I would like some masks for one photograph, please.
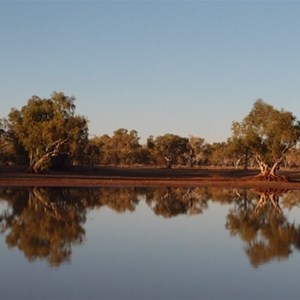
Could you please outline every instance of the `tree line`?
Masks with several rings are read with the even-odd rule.
[[[226,166],[247,168],[252,167],[259,167],[261,176],[268,179],[281,178],[277,173],[280,166],[299,167],[300,163],[300,151],[298,145],[300,137],[300,124],[297,118],[290,112],[276,108],[260,99],[255,101],[251,110],[241,122],[233,121],[231,129],[232,133],[230,138],[223,142],[209,143],[202,137],[191,136],[185,137],[169,133],[155,137],[150,135],[145,144],[141,144],[137,130],[118,129],[110,136],[106,134],[89,137],[88,119],[83,116],[76,114],[75,97],[66,96],[63,92],[53,92],[49,98],[41,98],[33,95],[21,109],[12,108],[7,117],[0,120],[0,164],[28,164],[28,172],[38,173],[52,169],[63,169],[73,165],[94,166],[104,165],[123,166],[132,166],[136,165],[149,166],[162,166],[170,168],[174,166],[213,166],[222,167]]]

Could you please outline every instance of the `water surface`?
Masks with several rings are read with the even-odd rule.
[[[299,215],[300,191],[244,190],[204,188],[91,188],[87,189],[63,188],[0,188],[0,222],[1,226],[0,245],[1,254],[0,267],[0,299],[263,299],[298,299],[300,290],[299,279],[300,220]]]

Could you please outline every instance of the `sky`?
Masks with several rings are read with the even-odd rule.
[[[194,136],[205,138],[208,143],[226,141],[231,134],[231,121],[241,121],[250,111],[255,101],[260,98],[279,109],[284,108],[300,118],[300,1],[158,1],[0,1],[0,117],[6,117],[13,106],[20,110],[33,95],[48,99],[55,90],[76,98],[76,113],[88,118],[90,135],[112,134],[119,128],[137,131],[143,143],[151,135],[156,136],[171,133],[185,137]]]

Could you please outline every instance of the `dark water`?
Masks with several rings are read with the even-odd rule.
[[[13,188],[0,188],[0,252],[0,299],[299,299],[300,291],[300,191],[246,190],[199,188],[99,188],[95,189]]]

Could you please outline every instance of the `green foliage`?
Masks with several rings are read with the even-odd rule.
[[[299,123],[293,114],[282,109],[278,110],[271,105],[266,103],[259,98],[254,104],[252,109],[248,115],[240,122],[233,122],[232,127],[232,135],[231,142],[237,151],[244,154],[251,152],[254,155],[258,156],[267,164],[273,164],[281,159],[283,154],[289,149],[296,144],[300,136],[300,130]]]
[[[56,157],[63,153],[67,154],[72,158],[73,162],[78,162],[83,159],[82,154],[88,139],[88,130],[87,121],[85,117],[75,115],[75,98],[66,96],[62,93],[54,92],[49,99],[42,99],[36,96],[29,99],[27,105],[23,106],[20,110],[13,108],[9,114],[8,118],[10,130],[12,134],[25,149],[28,153],[31,167],[39,171],[44,168],[51,166],[51,158]]]
[[[127,129],[121,128],[113,132],[113,136],[104,135],[100,137],[96,137],[91,140],[91,149],[94,153],[96,164],[113,165],[133,165],[137,164],[146,163],[148,158],[147,153],[144,148],[140,145],[139,140],[138,134],[136,130],[131,130],[130,133]]]
[[[204,165],[208,163],[207,154],[207,148],[208,144],[206,143],[204,138],[194,137],[196,136],[190,136],[189,138],[188,145],[188,149],[186,154],[185,155],[187,159],[188,164],[192,167],[195,165]]]
[[[188,153],[188,149],[189,139],[181,137],[177,135],[171,134],[164,134],[166,135],[156,137],[154,140],[153,137],[150,137],[147,142],[147,145],[150,152],[155,161],[159,164],[165,162],[167,165],[167,167],[171,167],[174,164],[181,164],[185,162],[184,154]]]
[[[23,164],[28,162],[27,155],[27,154],[24,148],[19,144],[17,139],[9,129],[8,127],[8,123],[6,119],[2,119],[1,121],[0,119],[0,164]]]
[[[228,145],[224,142],[220,143],[212,143],[214,144],[210,145],[209,154],[210,152],[209,159],[210,165],[217,166],[221,166],[223,167],[231,165],[230,155],[228,151]]]
[[[117,129],[112,136],[104,135],[88,139],[88,122],[86,118],[75,114],[75,98],[67,96],[60,92],[54,92],[49,99],[43,99],[37,96],[30,98],[25,106],[20,109],[12,108],[8,116],[8,120],[0,119],[0,163],[29,163],[31,168],[38,172],[51,167],[62,167],[66,164],[107,165],[165,165],[169,168],[173,165],[188,165],[242,166],[246,167],[259,159],[266,166],[277,164],[281,163],[283,155],[288,155],[288,151],[298,142],[300,135],[300,128],[299,123],[293,114],[284,110],[279,110],[259,99],[255,102],[251,111],[241,122],[233,121],[232,126],[232,136],[226,142],[209,144],[202,138],[192,136],[187,138],[168,133],[157,137],[149,136],[146,145],[141,145],[136,129],[129,131],[123,128]],[[295,151],[294,155],[289,155],[287,162],[290,165],[300,165]]]

